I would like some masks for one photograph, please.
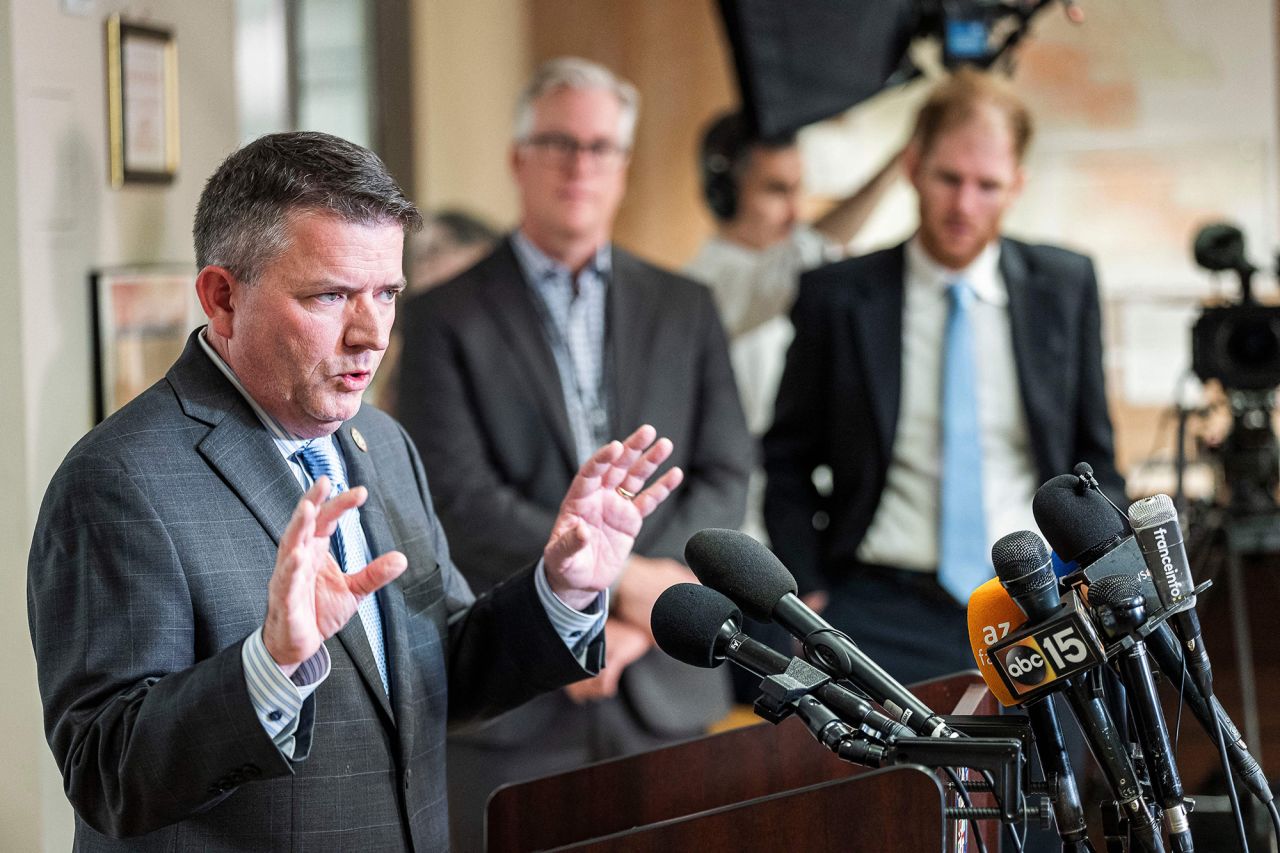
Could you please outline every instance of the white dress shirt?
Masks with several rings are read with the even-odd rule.
[[[908,242],[906,252],[900,405],[886,484],[868,532],[858,550],[858,559],[865,563],[928,572],[936,571],[939,557],[938,533],[939,527],[942,356],[948,309],[947,285],[963,278],[976,293],[970,315],[973,323],[981,437],[984,507],[988,545],[1012,531],[1035,528],[1030,504],[1038,484],[1012,346],[1007,287],[999,271],[999,242],[993,242],[964,270],[949,270],[927,256],[917,237]]]

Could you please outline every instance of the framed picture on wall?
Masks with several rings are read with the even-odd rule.
[[[178,93],[176,41],[171,31],[154,26],[127,22],[113,14],[107,21],[107,60],[110,179],[113,187],[135,182],[170,182],[176,176],[179,159]]]
[[[163,376],[182,351],[190,331],[205,321],[194,288],[195,275],[190,266],[174,265],[112,268],[93,272],[91,278],[95,341],[95,418],[100,422]]]

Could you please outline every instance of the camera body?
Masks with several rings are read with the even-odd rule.
[[[1217,380],[1225,391],[1231,409],[1232,427],[1223,444],[1216,451],[1229,495],[1228,509],[1241,516],[1274,511],[1280,491],[1280,445],[1272,425],[1277,389],[1280,385],[1280,306],[1258,304],[1253,298],[1251,280],[1257,268],[1246,260],[1243,233],[1233,225],[1221,223],[1205,226],[1196,236],[1192,250],[1197,264],[1211,271],[1237,273],[1242,297],[1238,303],[1206,307],[1192,328],[1192,370],[1202,381]]]
[[[1280,386],[1280,306],[1261,305],[1255,302],[1242,303],[1205,308],[1192,329],[1192,369],[1202,381],[1217,379],[1225,388],[1250,391],[1271,389]]]

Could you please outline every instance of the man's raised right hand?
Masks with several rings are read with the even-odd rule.
[[[357,610],[360,601],[400,575],[408,565],[402,552],[392,551],[379,556],[358,573],[344,574],[330,553],[330,539],[342,514],[363,504],[368,495],[364,486],[350,489],[326,501],[323,497],[331,491],[328,478],[320,477],[301,499],[279,543],[275,568],[268,586],[268,610],[263,632],[263,640],[267,650],[286,675],[292,675],[299,665],[316,653],[323,642],[341,629]]]

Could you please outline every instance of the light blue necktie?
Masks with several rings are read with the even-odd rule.
[[[353,509],[344,513],[339,519],[337,528],[330,540],[335,559],[343,572],[353,574],[362,571],[367,563],[358,510]],[[314,439],[298,451],[296,455],[313,481],[324,475],[330,479],[330,499],[346,490],[345,475],[331,438]],[[360,602],[358,609],[365,631],[373,651],[384,690],[389,691],[382,622],[376,595],[368,595]]]
[[[988,553],[983,497],[981,434],[978,409],[976,369],[971,311],[974,293],[967,283],[958,280],[949,286],[949,306],[943,363],[941,468],[938,579],[941,586],[959,603],[965,604],[974,589],[994,575]]]

